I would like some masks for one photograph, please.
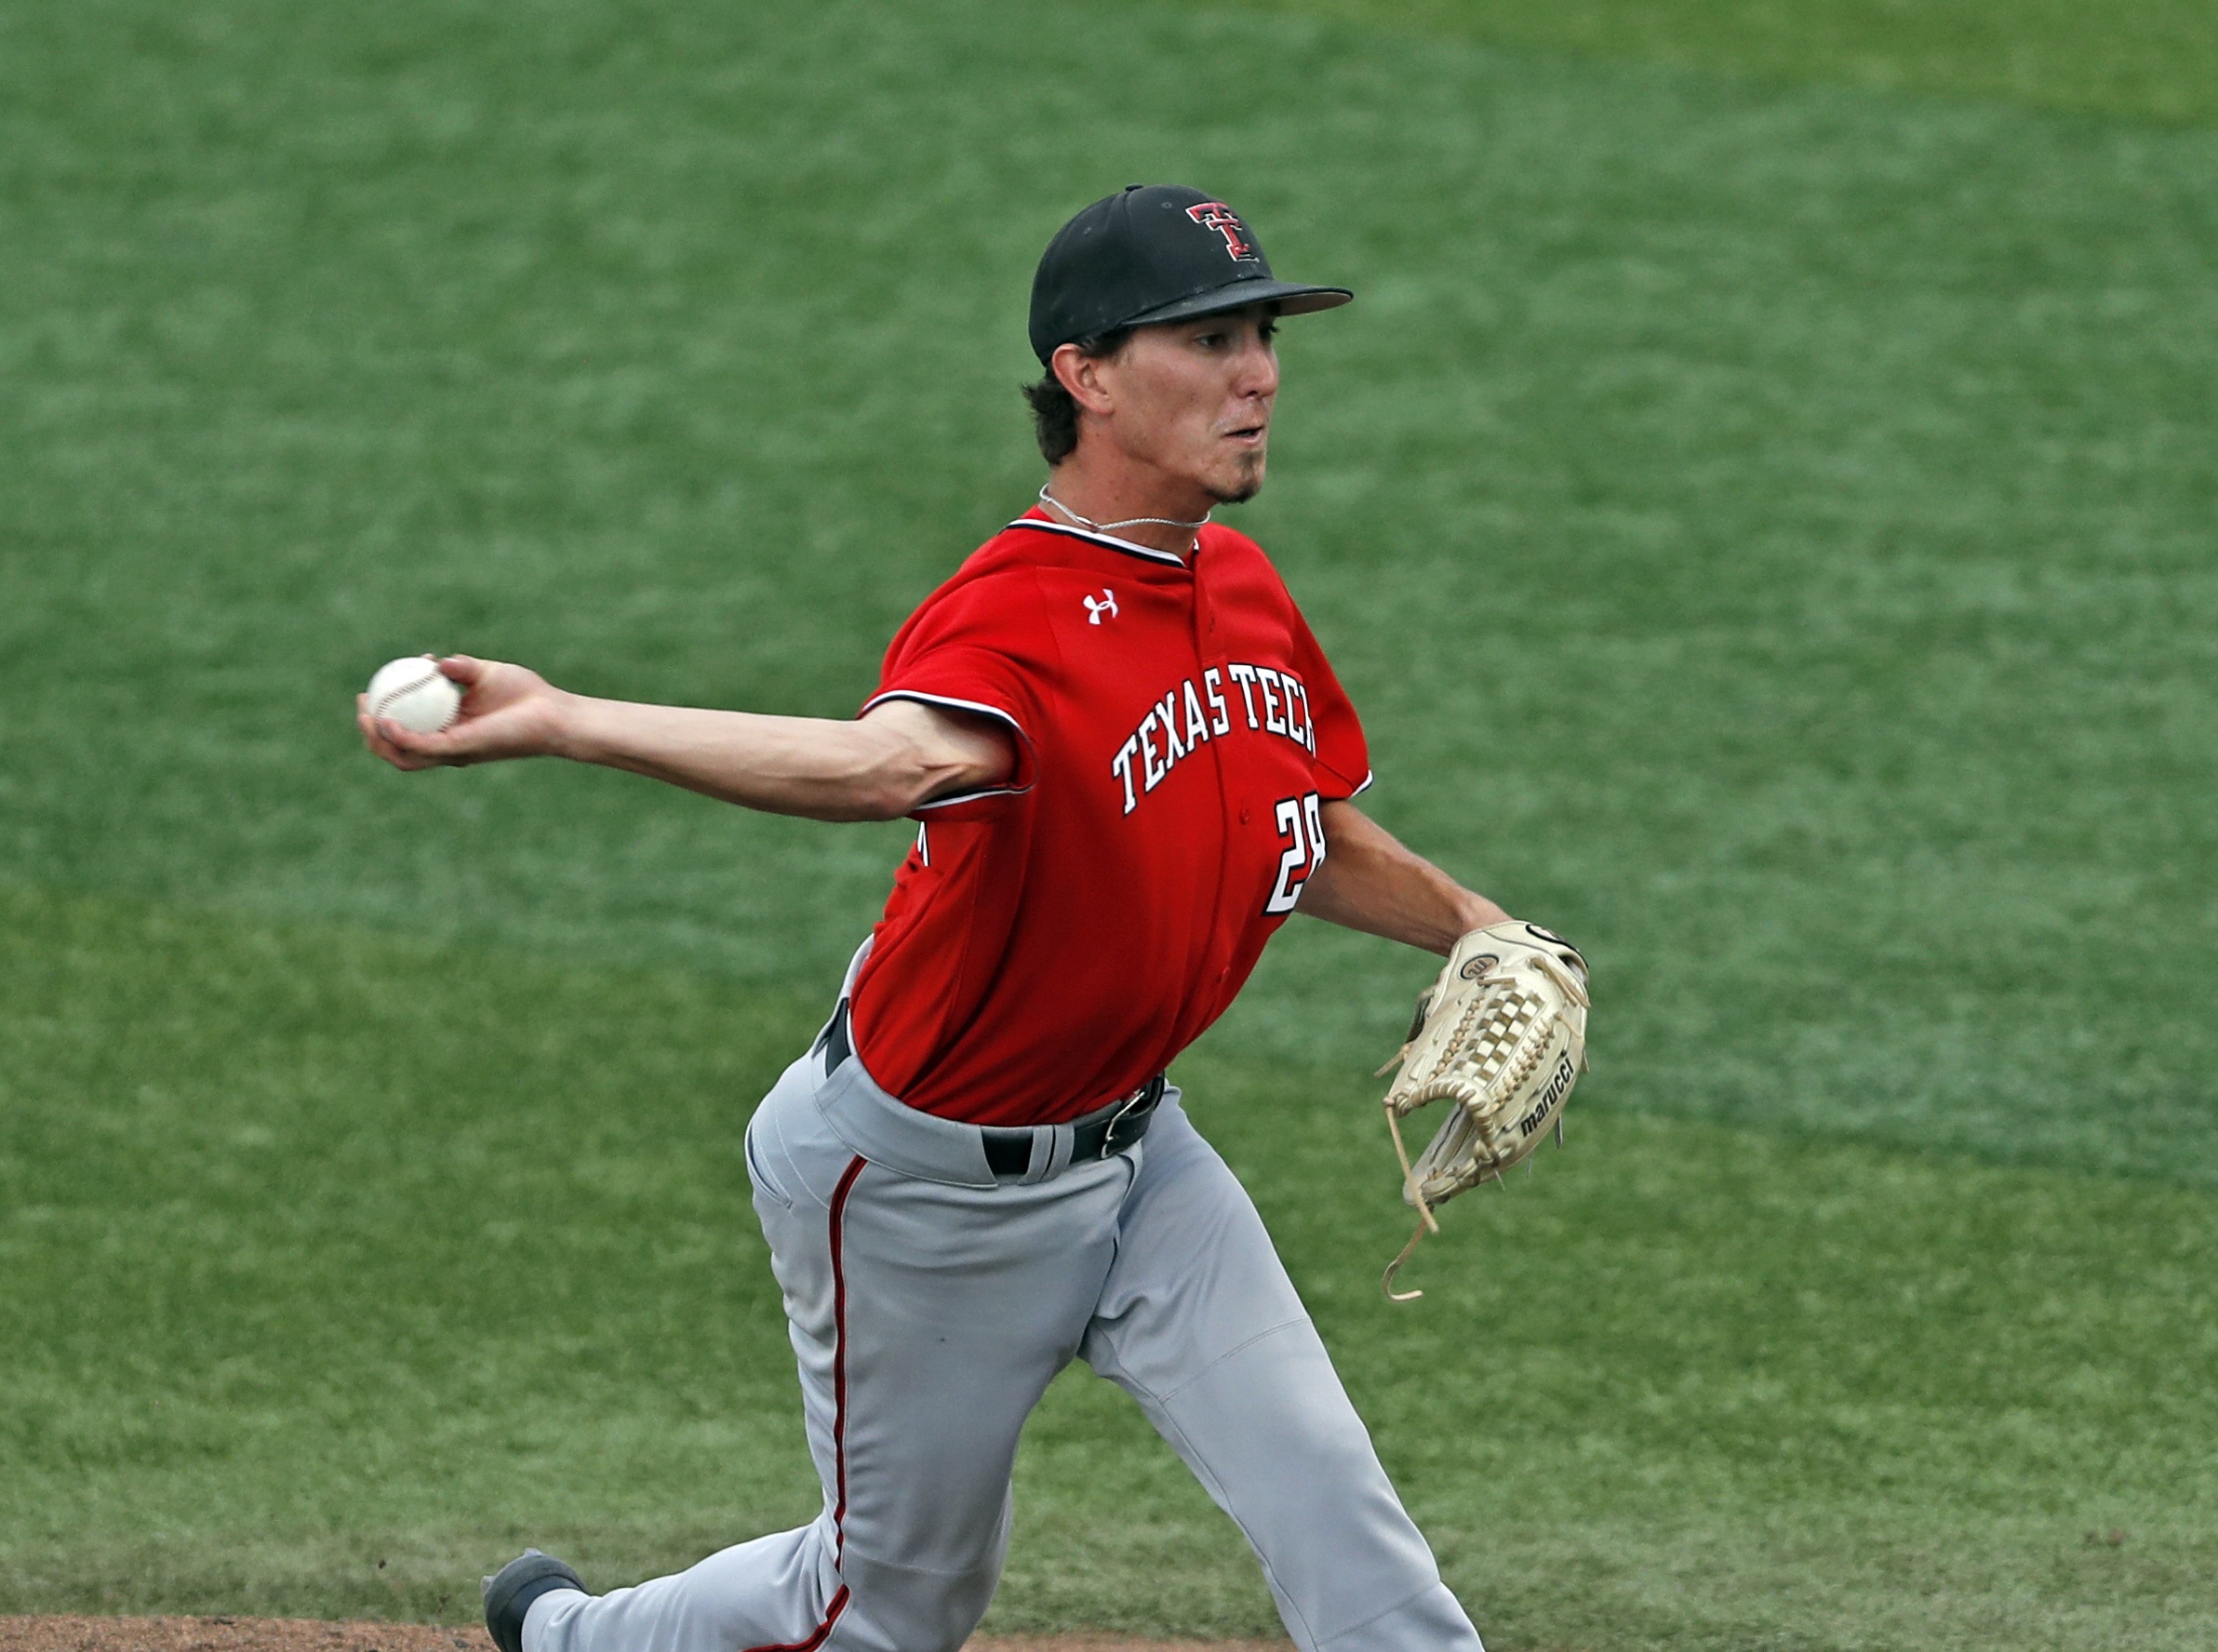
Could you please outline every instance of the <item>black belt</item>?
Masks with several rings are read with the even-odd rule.
[[[1120,1102],[1076,1121],[1069,1163],[1077,1164],[1106,1158],[1137,1143],[1146,1133],[1166,1089],[1166,1077],[1159,1073]],[[1036,1137],[1034,1130],[981,1126],[984,1154],[990,1169],[999,1177],[1020,1177],[1030,1171]],[[848,1001],[843,999],[817,1042],[817,1048],[824,1053],[827,1078],[850,1058],[852,1051]]]

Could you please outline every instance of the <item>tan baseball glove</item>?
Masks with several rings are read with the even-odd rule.
[[[1527,1159],[1551,1131],[1560,1137],[1561,1111],[1586,1061],[1587,968],[1580,953],[1559,936],[1514,919],[1472,932],[1459,941],[1431,988],[1420,998],[1409,1038],[1379,1073],[1400,1067],[1383,1104],[1404,1177],[1404,1200],[1419,1211],[1419,1224],[1410,1242],[1385,1271],[1382,1287],[1395,1300],[1411,1300],[1423,1293],[1394,1291],[1394,1277],[1427,1231],[1438,1231],[1432,1207]],[[1403,1140],[1400,1121],[1437,1099],[1452,1107],[1424,1152],[1412,1164]]]

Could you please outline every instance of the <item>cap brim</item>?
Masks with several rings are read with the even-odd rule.
[[[1276,304],[1280,315],[1303,314],[1338,307],[1353,300],[1353,291],[1341,287],[1292,284],[1273,279],[1256,278],[1236,282],[1148,310],[1117,325],[1124,326],[1156,325],[1186,320],[1261,304]]]

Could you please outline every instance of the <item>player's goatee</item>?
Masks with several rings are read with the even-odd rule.
[[[1211,489],[1210,496],[1215,502],[1221,505],[1244,503],[1251,500],[1260,492],[1264,477],[1263,465],[1259,462],[1252,466],[1247,474],[1228,490]]]

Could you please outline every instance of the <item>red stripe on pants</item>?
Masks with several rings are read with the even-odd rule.
[[[845,1429],[847,1415],[847,1373],[846,1282],[844,1269],[844,1213],[847,1201],[866,1162],[860,1156],[853,1159],[835,1189],[829,1211],[829,1245],[834,1285],[835,1344],[834,1385],[835,1404],[834,1440],[835,1466],[835,1565],[844,1553],[844,1521],[848,1504]],[[807,1638],[799,1642],[747,1648],[745,1652],[813,1652],[825,1641],[851,1596],[844,1583],[829,1602],[822,1620]]]

